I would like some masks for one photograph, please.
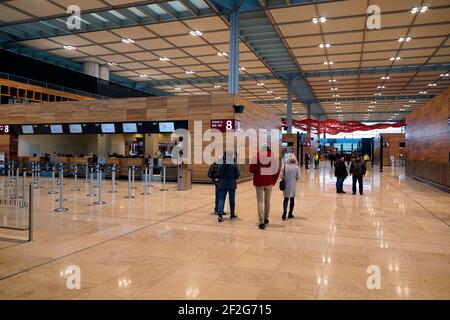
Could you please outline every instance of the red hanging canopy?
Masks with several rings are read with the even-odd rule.
[[[401,121],[393,123],[378,123],[371,125],[367,125],[357,121],[346,122],[342,122],[334,119],[321,120],[309,119],[305,119],[301,120],[293,120],[293,126],[299,129],[307,131],[309,127],[313,131],[320,133],[336,134],[341,133],[348,133],[356,131],[367,131],[377,129],[385,129],[391,127],[400,127],[405,126],[405,122]],[[286,119],[283,119],[283,125],[286,126]]]

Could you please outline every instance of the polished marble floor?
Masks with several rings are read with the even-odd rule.
[[[174,184],[168,184],[168,191],[161,193],[159,183],[154,182],[150,196],[142,196],[142,185],[137,182],[136,199],[125,199],[127,184],[120,180],[116,194],[103,193],[104,205],[92,204],[97,199],[86,197],[89,185],[80,179],[81,191],[71,192],[72,181],[66,178],[65,193],[67,213],[55,213],[57,195],[48,195],[49,181],[44,179],[42,188],[34,191],[34,241],[30,243],[0,242],[0,299],[375,299],[450,299],[450,195],[403,177],[401,168],[387,168],[380,174],[378,168],[371,168],[365,180],[364,195],[351,195],[350,178],[345,183],[346,195],[336,194],[330,167],[325,162],[319,170],[302,170],[296,200],[295,219],[281,221],[282,193],[274,188],[270,223],[265,231],[258,229],[255,192],[250,182],[239,184],[237,192],[237,213],[240,219],[219,224],[213,214],[213,186],[197,184],[190,191],[177,191]],[[81,289],[68,290],[66,270],[71,265],[79,265],[81,273]],[[367,267],[377,265],[381,272],[381,289],[367,289]],[[11,190],[2,187],[0,198],[9,198]],[[104,183],[105,192],[110,188],[110,181]],[[2,208],[0,216],[5,216],[8,211]]]

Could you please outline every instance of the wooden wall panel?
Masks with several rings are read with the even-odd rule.
[[[6,134],[5,135],[1,134],[3,135],[0,135],[0,152],[1,152],[5,153],[6,157],[8,157],[10,148],[10,136]]]
[[[450,171],[449,167],[450,157],[450,131],[449,127],[450,111],[450,89],[447,90],[434,98],[425,105],[415,110],[408,115],[406,119],[407,126],[406,131],[407,164],[406,169],[407,175],[432,182],[450,189]]]

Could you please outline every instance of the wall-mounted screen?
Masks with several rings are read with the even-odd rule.
[[[137,133],[137,124],[135,123],[123,123],[122,125],[124,134],[125,133]]]
[[[175,131],[175,127],[173,122],[160,122],[159,125],[159,131],[162,133],[173,132]]]
[[[52,134],[61,134],[63,133],[63,129],[61,124],[60,126],[59,124],[57,125],[50,125],[50,130]]]
[[[115,127],[114,123],[102,123],[101,125],[101,129],[102,133],[115,133]]]
[[[22,133],[25,134],[34,134],[34,130],[32,125],[22,125]]]
[[[82,133],[82,128],[81,124],[69,124],[69,132],[72,134]]]

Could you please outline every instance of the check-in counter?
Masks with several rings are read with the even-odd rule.
[[[55,162],[60,163],[65,163],[69,162],[69,157],[55,157]]]
[[[88,163],[90,158],[91,157],[68,157],[68,162],[72,163],[83,164]]]

